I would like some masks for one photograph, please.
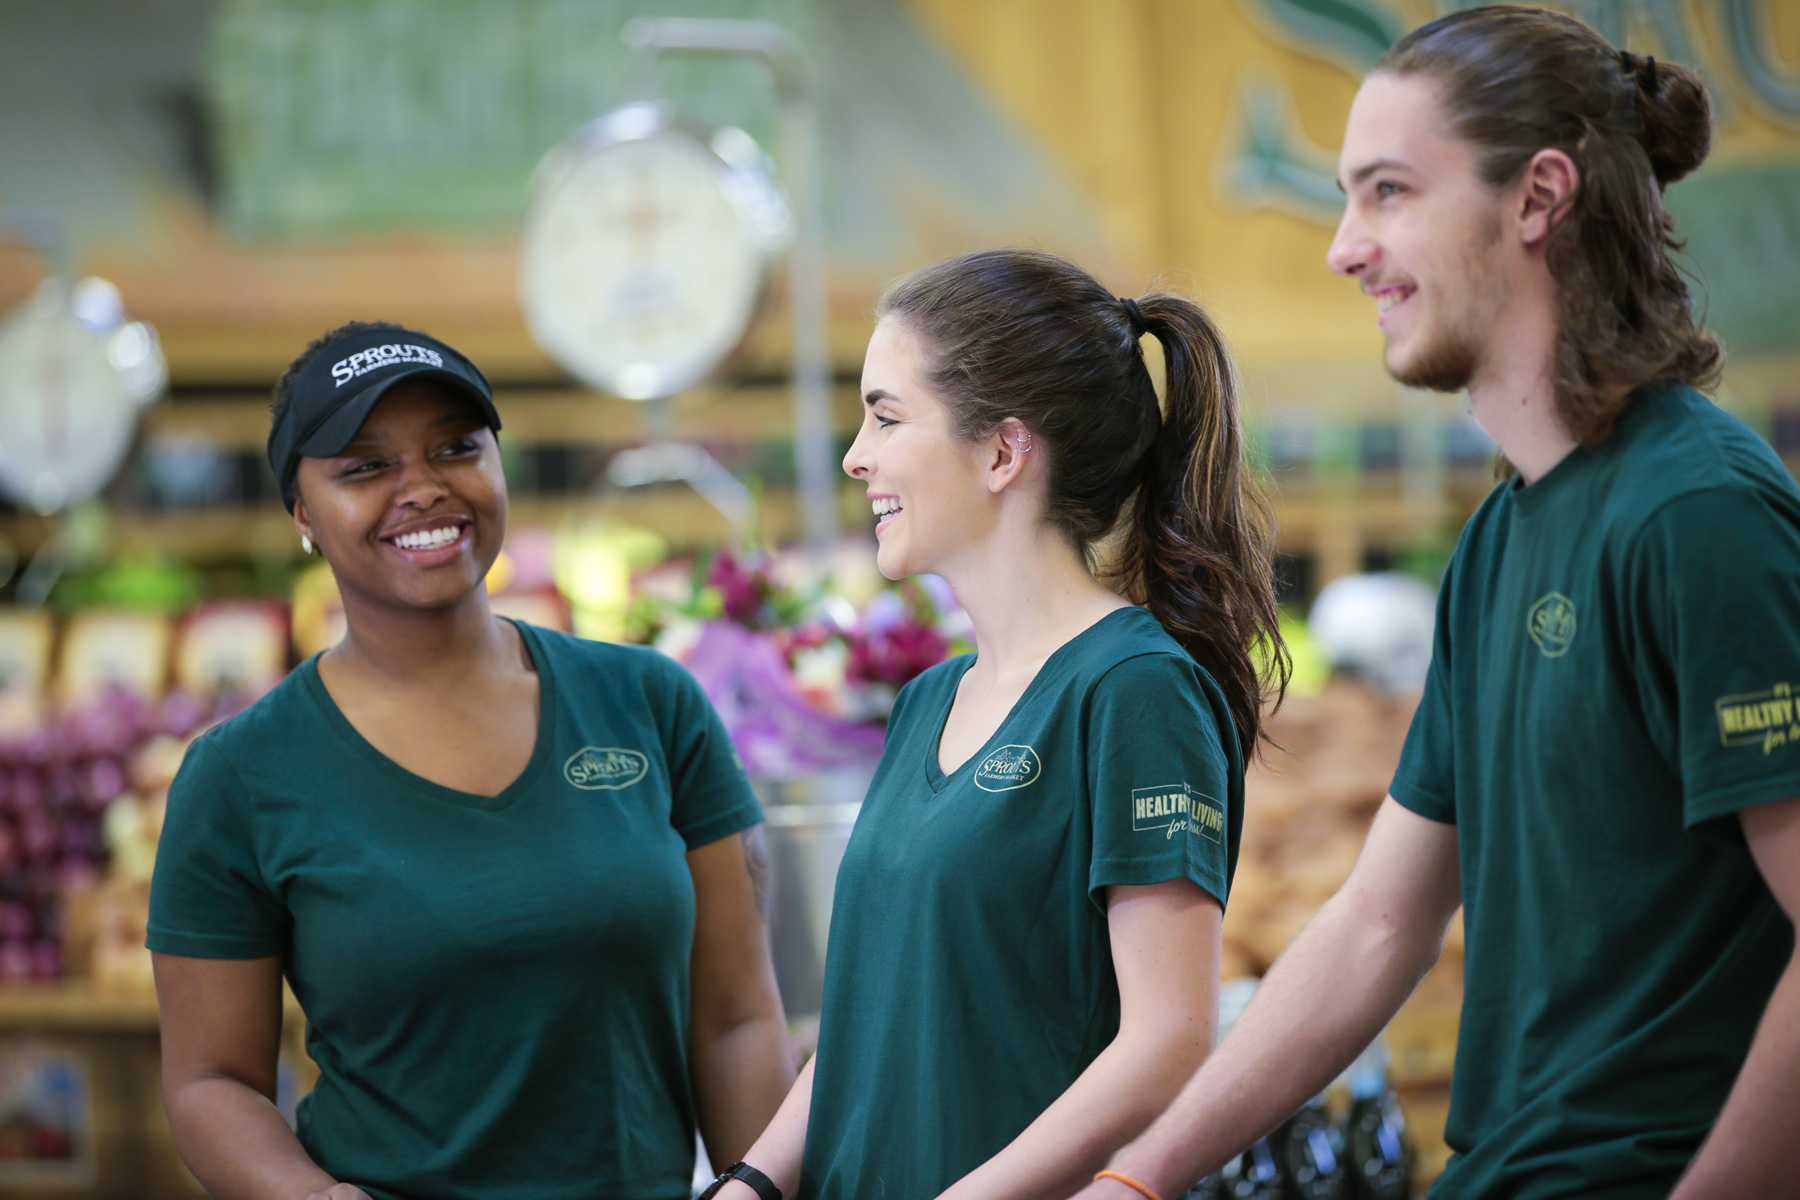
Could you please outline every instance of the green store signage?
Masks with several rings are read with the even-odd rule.
[[[1731,119],[1733,102],[1744,101],[1769,120],[1797,131],[1791,159],[1714,165],[1671,189],[1668,203],[1689,243],[1688,256],[1708,308],[1708,322],[1737,350],[1764,350],[1800,346],[1800,276],[1791,267],[1800,260],[1800,64],[1784,64],[1773,54],[1767,26],[1772,0],[1547,0],[1597,28],[1616,44],[1630,43],[1696,67],[1707,81],[1721,125]],[[1342,203],[1334,183],[1334,154],[1305,140],[1291,116],[1284,86],[1264,75],[1250,74],[1240,81],[1238,147],[1222,168],[1225,187],[1241,201],[1329,223],[1335,222]],[[1238,0],[1243,9],[1278,38],[1299,51],[1340,65],[1359,76],[1408,28],[1394,5],[1380,0]],[[1703,22],[1711,26],[1718,51],[1706,54],[1692,32]],[[1469,4],[1440,0],[1440,12],[1473,6]]]
[[[248,0],[223,0],[215,25],[206,77],[220,145],[224,219],[238,234],[303,234],[386,227],[503,229],[518,221],[530,172],[544,153],[601,111],[631,98],[635,79],[619,30],[634,15],[754,17],[779,21],[808,39],[815,0]],[[768,71],[756,62],[677,56],[661,67],[662,90],[686,113],[705,123],[743,125],[766,147],[771,144],[775,99]]]
[[[1780,63],[1771,52],[1767,26],[1769,8],[1782,0],[1544,0],[1546,6],[1564,10],[1594,27],[1616,45],[1624,45],[1637,31],[1646,31],[1656,50],[1673,59],[1695,65],[1721,93],[1721,80],[1732,80],[1774,118],[1800,124],[1800,67]],[[1410,25],[1397,11],[1399,4],[1375,0],[1239,0],[1254,16],[1273,26],[1274,34],[1302,49],[1343,64],[1360,73],[1369,68]],[[1723,48],[1720,57],[1702,53],[1691,32],[1700,22],[1711,23]],[[1436,0],[1439,13],[1477,6],[1485,0]]]

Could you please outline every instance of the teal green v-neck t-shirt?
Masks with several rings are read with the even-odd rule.
[[[939,769],[937,745],[959,682],[974,660],[966,655],[933,668],[904,688],[891,715],[887,745],[839,869],[827,951],[821,1026],[799,1200],[929,1200],[1005,1147],[1072,1083],[1117,1034],[1121,1012],[1104,908],[1106,888],[1187,879],[1224,903],[1234,868],[1242,816],[1242,762],[1228,708],[1218,687],[1145,610],[1130,607],[1109,614],[1053,653],[987,745],[947,776]]]
[[[536,748],[520,778],[494,798],[459,792],[413,775],[376,751],[341,715],[309,659],[258,703],[194,743],[172,788],[154,876],[148,946],[164,954],[235,960],[277,955],[308,1018],[307,1047],[322,1074],[299,1110],[298,1137],[323,1170],[381,1200],[674,1200],[688,1196],[695,1150],[687,1045],[688,985],[695,902],[686,851],[756,824],[761,814],[720,721],[699,687],[680,665],[648,649],[594,643],[520,624],[539,679],[540,715]]]
[[[1789,926],[1749,854],[1736,813],[1800,794],[1800,489],[1763,440],[1689,387],[1642,389],[1616,433],[1597,449],[1577,449],[1532,486],[1499,486],[1467,525],[1445,579],[1429,678],[1391,790],[1400,805],[1456,828],[1466,922],[1466,983],[1446,1139],[1455,1154],[1430,1193],[1434,1200],[1662,1200],[1717,1119],[1793,941]]]

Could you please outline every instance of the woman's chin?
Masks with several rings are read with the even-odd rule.
[[[896,582],[906,577],[910,572],[905,570],[898,553],[883,546],[878,546],[876,561],[877,568],[885,579]]]
[[[477,591],[485,594],[484,577],[476,571],[474,564],[464,564],[465,569],[460,571],[444,569],[429,573],[390,575],[376,579],[348,581],[339,576],[339,590],[358,592],[385,608],[424,611],[440,611],[471,602]]]

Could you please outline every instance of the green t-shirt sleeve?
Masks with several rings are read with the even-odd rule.
[[[1454,773],[1454,731],[1452,712],[1451,652],[1449,634],[1452,624],[1451,606],[1455,565],[1447,572],[1439,594],[1433,636],[1433,650],[1423,691],[1407,733],[1398,766],[1389,790],[1396,802],[1425,818],[1445,824],[1456,824]]]
[[[1128,658],[1107,672],[1094,688],[1085,722],[1085,754],[1091,803],[1092,857],[1089,869],[1089,895],[1095,904],[1104,908],[1104,889],[1111,886],[1146,885],[1187,878],[1224,904],[1229,886],[1230,850],[1240,831],[1230,828],[1229,758],[1223,749],[1218,719],[1192,663],[1175,654],[1157,653]]]
[[[662,732],[670,774],[672,823],[690,850],[761,823],[764,815],[749,785],[747,774],[718,713],[693,675],[672,660],[664,660],[668,702]]]
[[[268,887],[259,863],[246,794],[228,759],[205,737],[192,744],[170,788],[152,881],[147,943],[149,950],[166,954],[215,959],[252,959],[282,954],[287,946],[290,917],[280,898]]]
[[[1633,546],[1631,591],[1636,607],[1626,631],[1638,642],[1639,689],[1653,733],[1682,779],[1684,822],[1690,828],[1748,807],[1800,795],[1800,497],[1787,504],[1759,490],[1737,486],[1692,493],[1667,503],[1647,522]]]

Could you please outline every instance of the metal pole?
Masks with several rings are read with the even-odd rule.
[[[818,173],[816,110],[800,44],[788,29],[771,21],[640,17],[626,23],[621,37],[633,50],[650,57],[673,51],[753,56],[766,61],[775,80],[780,107],[780,137],[784,172],[795,222],[795,242],[788,261],[791,320],[791,363],[797,492],[806,549],[816,571],[825,572],[838,533],[832,436],[826,259]]]
[[[73,247],[62,218],[52,211],[36,209],[0,211],[0,240],[24,241],[43,258],[47,277],[56,283],[63,304],[67,303],[74,281],[75,264]],[[64,550],[67,539],[67,518],[52,512],[42,513],[51,523],[49,533],[32,554],[15,589],[15,602],[24,609],[42,609],[55,585],[69,566]]]

